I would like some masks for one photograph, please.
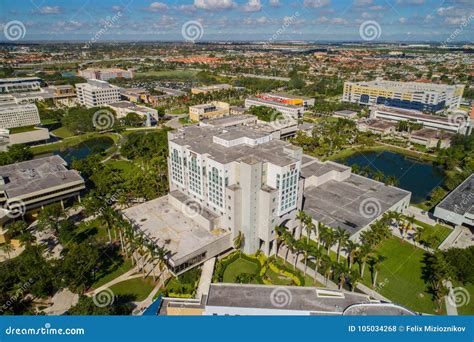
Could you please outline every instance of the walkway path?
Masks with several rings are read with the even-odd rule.
[[[140,273],[138,274],[134,274],[138,272],[136,268],[132,268],[132,269],[103,285],[96,289],[94,289],[86,293],[86,295],[91,296],[92,296],[103,291],[108,288],[118,283],[131,279],[140,277],[144,276]]]
[[[216,258],[211,258],[204,263],[202,267],[201,275],[200,279],[196,293],[196,298],[200,299],[203,295],[208,295],[209,293],[210,285],[212,281],[212,279]]]
[[[451,281],[446,281],[445,285],[449,290],[449,294],[444,298],[445,300],[446,309],[447,315],[453,316],[457,316],[458,314],[457,307],[453,304],[455,301],[455,294],[454,294]]]
[[[436,220],[434,217],[430,216],[430,213],[419,208],[413,206],[409,206],[407,210],[408,211],[408,215],[414,215],[415,218],[420,221],[428,224],[433,226],[437,224]]]

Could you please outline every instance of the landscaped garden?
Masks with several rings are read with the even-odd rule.
[[[280,259],[273,257],[267,258],[261,252],[254,255],[246,255],[238,252],[234,252],[219,261],[214,272],[214,282],[253,284],[279,285],[284,286],[323,286],[317,283],[308,275],[304,276],[304,274],[287,263]]]
[[[167,281],[164,288],[159,291],[156,296],[162,295],[166,297],[187,298],[192,298],[195,296],[196,292],[199,282],[201,274],[201,268],[197,267],[182,274],[177,277],[172,278]]]

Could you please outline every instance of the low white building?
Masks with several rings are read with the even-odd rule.
[[[158,111],[155,109],[149,107],[138,105],[134,103],[127,101],[121,101],[108,104],[106,105],[115,111],[118,119],[126,117],[130,113],[135,113],[141,116],[149,122],[152,117],[154,120],[158,120]]]
[[[245,100],[245,107],[250,108],[256,106],[260,106],[272,108],[276,110],[282,114],[294,118],[298,118],[304,115],[305,108],[303,104],[299,105],[295,105],[274,101],[267,99],[256,97],[250,97]]]

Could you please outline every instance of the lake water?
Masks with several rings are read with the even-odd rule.
[[[407,190],[412,192],[412,202],[417,203],[421,202],[426,199],[435,187],[442,185],[444,178],[444,173],[442,168],[435,166],[431,163],[419,161],[401,154],[388,151],[382,152],[367,152],[357,153],[349,157],[339,160],[339,162],[350,166],[356,164],[362,167],[369,166],[373,172],[381,171],[387,176],[395,176],[398,181],[397,187]]]
[[[50,155],[58,155],[62,157],[69,164],[74,160],[79,160],[84,159],[90,155],[94,153],[99,153],[104,151],[113,146],[113,140],[109,138],[104,137],[102,138],[94,138],[83,142],[75,146],[69,147],[63,150],[57,150],[50,153],[44,154],[37,157],[42,157]]]

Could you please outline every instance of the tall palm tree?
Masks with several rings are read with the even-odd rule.
[[[372,250],[371,246],[368,244],[363,244],[358,251],[356,258],[361,266],[360,267],[360,273],[362,279],[364,276],[365,266],[368,258]]]
[[[357,285],[360,281],[362,278],[359,272],[355,270],[351,270],[349,271],[349,275],[351,286],[351,291],[354,292],[357,287]]]
[[[335,232],[335,238],[337,242],[338,246],[337,247],[337,262],[341,261],[340,260],[340,256],[341,248],[345,245],[349,238],[349,234],[343,229],[339,227],[338,228]]]
[[[360,246],[359,244],[350,240],[349,239],[345,245],[345,249],[348,257],[348,267],[350,271],[354,262],[354,260]]]
[[[311,248],[309,251],[309,256],[313,257],[314,262],[315,266],[314,265],[315,279],[315,284],[316,282],[317,276],[319,265],[320,267],[321,260],[324,255],[321,249],[322,248],[317,247],[315,248]]]
[[[314,223],[312,222],[312,218],[309,216],[307,216],[305,220],[304,227],[306,232],[307,238],[307,243],[309,243],[311,234],[315,227]]]
[[[303,226],[305,223],[307,215],[306,214],[303,210],[299,210],[296,215],[296,218],[299,222],[298,228],[300,236],[301,236],[303,228]],[[297,236],[297,233],[295,233],[295,238],[299,238]]]
[[[335,231],[331,229],[328,229],[325,238],[325,243],[327,250],[327,255],[329,256],[332,246],[336,243],[337,239]]]
[[[239,251],[239,254],[241,257],[242,253],[242,249],[244,245],[245,241],[245,237],[241,230],[239,231],[233,241],[234,244],[234,248]]]
[[[276,237],[276,255],[278,256],[279,249],[282,243],[284,243],[285,239],[285,234],[287,234],[286,228],[283,226],[277,226],[275,227]]]
[[[371,269],[373,279],[372,283],[372,287],[375,288],[376,283],[379,270],[380,270],[380,266],[383,261],[384,259],[385,261],[385,257],[381,255],[375,255],[370,258],[369,262]]]

